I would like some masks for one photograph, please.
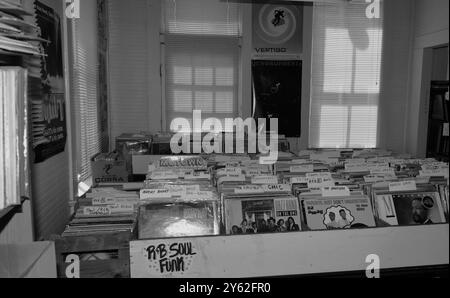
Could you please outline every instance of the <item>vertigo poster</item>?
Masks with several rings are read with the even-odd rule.
[[[302,53],[303,25],[303,6],[294,4],[253,4],[253,11],[252,15],[253,21],[253,53],[258,56],[275,55],[298,55]]]
[[[278,133],[292,138],[296,138],[300,137],[301,131],[301,113],[302,71],[302,61],[298,60],[252,60],[253,91],[253,118],[257,119],[261,118],[266,119],[266,123],[270,123],[269,118],[278,118]]]

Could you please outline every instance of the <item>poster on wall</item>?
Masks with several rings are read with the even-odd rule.
[[[49,42],[41,42],[41,52],[45,54],[41,57],[41,86],[40,90],[41,96],[33,99],[31,116],[32,118],[32,135],[35,163],[40,163],[64,151],[67,137],[67,128],[66,123],[63,68],[62,38],[61,31],[61,20],[59,15],[51,8],[35,0],[35,10],[39,36]]]
[[[252,16],[253,18],[253,49],[254,55],[298,55],[302,53],[303,27],[303,6],[290,4],[254,4]]]
[[[254,119],[266,119],[266,123],[269,123],[270,118],[278,118],[278,133],[284,135],[289,138],[299,138],[301,134],[301,103],[302,81],[302,61],[298,60],[252,60],[252,67],[253,93],[253,100],[252,107]]]

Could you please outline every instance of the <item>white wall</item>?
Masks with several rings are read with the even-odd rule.
[[[404,152],[404,141],[405,127],[407,116],[405,112],[408,102],[408,82],[410,73],[409,69],[412,41],[411,37],[412,33],[412,17],[414,6],[414,2],[410,0],[396,0],[394,1],[384,1],[385,8],[384,15],[383,63],[381,77],[381,85],[379,119],[379,147],[389,149],[398,152]]]
[[[406,112],[408,116],[406,128],[405,141],[405,147],[407,152],[422,157],[426,155],[427,129],[427,124],[429,101],[429,83],[432,73],[432,52],[431,48],[449,43],[449,0],[415,0],[415,11],[413,37],[413,48],[411,64],[409,88],[409,97],[408,108]]]

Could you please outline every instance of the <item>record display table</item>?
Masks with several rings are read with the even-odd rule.
[[[265,277],[295,275],[307,275],[342,272],[365,272],[370,262],[366,262],[368,255],[378,255],[381,270],[432,266],[449,265],[449,224],[437,224],[433,225],[394,227],[365,229],[304,232],[269,234],[207,237],[178,238],[130,241],[130,265],[131,277],[138,278],[172,277],[191,278],[228,278]]]

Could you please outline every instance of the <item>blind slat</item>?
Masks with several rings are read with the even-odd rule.
[[[237,113],[237,105],[240,25],[238,7],[235,3],[224,1],[197,0],[193,1],[180,1],[166,0],[163,7],[164,15],[163,29],[165,48],[166,113],[168,129],[172,120],[179,117],[191,119],[193,110],[201,110],[203,119],[214,117],[221,119],[235,117]]]
[[[322,4],[314,3],[311,96],[310,134],[310,147],[337,147],[341,148],[356,147],[377,147],[378,111],[378,101],[380,90],[380,76],[383,32],[382,27],[383,17],[369,19],[366,15],[366,5],[346,3],[340,4]]]

